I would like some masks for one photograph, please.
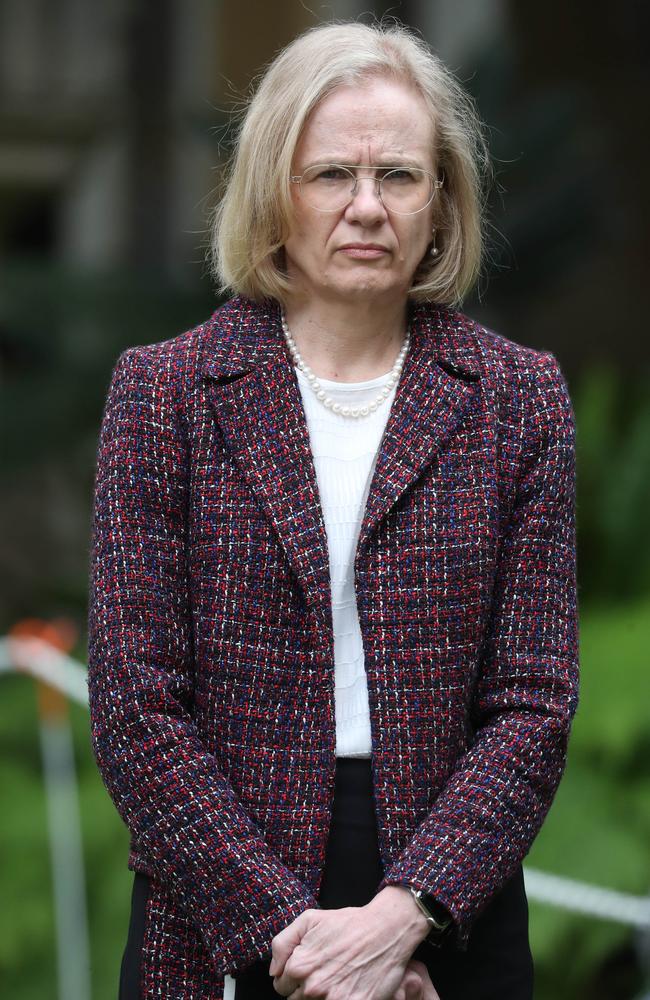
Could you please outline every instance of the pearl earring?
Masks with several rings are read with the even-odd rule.
[[[437,233],[436,227],[433,227],[432,233],[433,235],[433,244],[429,252],[431,256],[436,257],[440,254],[440,250],[436,247],[436,231]]]

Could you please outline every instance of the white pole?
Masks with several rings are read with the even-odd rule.
[[[58,993],[60,1000],[91,1000],[90,968],[83,852],[73,746],[67,704],[61,694],[39,683],[40,737],[46,798],[55,912],[58,976]]]

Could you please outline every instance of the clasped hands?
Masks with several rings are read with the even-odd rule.
[[[429,931],[427,921],[403,886],[387,886],[364,906],[330,910],[308,909],[273,938],[270,971],[276,993],[292,1000],[398,1000],[440,1000],[424,964],[411,958],[413,952]]]

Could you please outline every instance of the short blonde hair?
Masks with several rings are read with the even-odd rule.
[[[434,129],[434,161],[445,180],[434,205],[439,257],[426,256],[416,272],[409,294],[412,299],[458,305],[479,277],[484,255],[484,212],[487,195],[484,182],[491,170],[486,138],[473,101],[444,64],[420,38],[400,24],[339,22],[314,27],[297,37],[270,63],[243,115],[228,168],[224,193],[213,212],[208,256],[210,268],[222,292],[232,291],[260,301],[269,297],[284,302],[291,287],[284,265],[283,246],[289,235],[293,209],[289,181],[295,149],[309,114],[323,98],[340,86],[365,83],[370,77],[383,76],[404,81],[422,95],[431,113]]]

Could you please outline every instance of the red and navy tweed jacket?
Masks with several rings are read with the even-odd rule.
[[[307,907],[316,907],[335,787],[334,662],[328,548],[300,389],[283,339],[278,305],[234,297],[206,322],[170,340],[124,350],[114,367],[101,427],[96,470],[90,564],[89,669],[92,739],[99,770],[132,838],[129,866],[152,876],[143,947],[143,996],[209,1000],[222,998],[223,978],[270,954],[271,939]],[[575,525],[575,422],[566,383],[554,354],[520,345],[445,307],[417,305],[411,309],[411,343],[384,433],[358,540],[354,574],[369,693],[375,804],[385,884],[406,882],[435,896],[455,918],[457,947],[466,948],[472,921],[523,860],[543,822],[564,770],[569,732],[578,697]]]

